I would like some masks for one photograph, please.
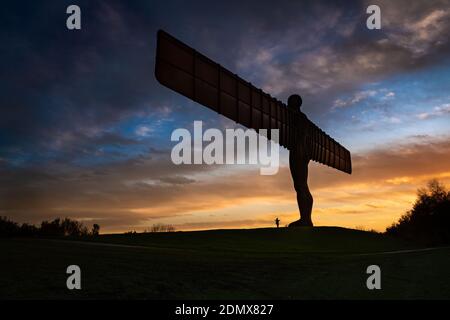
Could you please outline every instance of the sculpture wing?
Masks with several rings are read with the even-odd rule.
[[[279,129],[279,144],[289,149],[293,148],[293,136],[295,132],[295,112],[287,108],[285,104],[261,90],[185,44],[163,31],[158,30],[155,74],[157,80],[163,85],[245,126],[256,130],[263,129],[268,129],[270,139],[270,129]],[[351,166],[350,153],[342,146],[327,135],[308,119],[308,131],[311,138],[311,159],[351,174]]]

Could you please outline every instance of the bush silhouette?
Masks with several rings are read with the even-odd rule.
[[[162,232],[173,232],[176,230],[174,226],[169,224],[153,224],[150,230],[151,233]]]
[[[428,245],[437,245],[450,244],[450,192],[446,190],[445,186],[436,180],[432,180],[428,183],[427,188],[419,188],[417,199],[413,206],[413,208],[400,218],[399,221],[386,229],[387,234],[404,238],[408,240],[418,241]]]
[[[0,217],[0,236],[12,236],[16,235],[19,231],[20,230],[20,226],[16,223],[12,221],[6,217]]]

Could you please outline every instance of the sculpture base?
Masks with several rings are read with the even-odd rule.
[[[293,222],[288,225],[288,227],[313,227],[313,225],[312,221],[307,221],[300,219],[298,220]]]

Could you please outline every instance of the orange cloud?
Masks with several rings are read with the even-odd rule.
[[[273,176],[260,176],[258,167],[246,168],[232,166],[174,166],[166,156],[154,159],[150,158],[128,163],[105,166],[101,168],[69,170],[59,174],[20,172],[9,172],[2,175],[3,182],[0,191],[0,213],[19,221],[35,222],[60,216],[67,216],[101,224],[104,232],[120,232],[132,229],[143,230],[155,223],[171,223],[183,230],[193,229],[271,226],[275,217],[280,217],[283,225],[298,218],[296,199],[288,167],[281,167],[278,174]],[[389,146],[363,153],[353,155],[354,172],[351,176],[315,163],[310,164],[310,185],[314,198],[313,219],[317,225],[335,225],[349,227],[361,226],[382,230],[393,222],[411,206],[415,198],[416,189],[424,185],[430,178],[437,178],[450,185],[450,139],[444,138]]]

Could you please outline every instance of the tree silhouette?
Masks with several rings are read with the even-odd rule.
[[[386,233],[394,236],[398,236],[410,240],[422,242],[428,245],[441,245],[450,243],[450,192],[438,181],[434,179],[429,182],[426,188],[422,188],[418,190],[418,195],[412,209],[400,218],[398,222],[387,228]]]
[[[97,224],[93,224],[92,230],[91,233],[93,236],[98,236],[99,234],[100,226]]]
[[[20,225],[6,217],[0,217],[0,237],[9,237],[13,236],[28,237],[83,237],[91,235],[98,235],[100,228],[99,224],[94,224],[91,233],[89,232],[87,227],[81,222],[68,218],[61,219],[57,218],[51,221],[42,221],[39,227],[26,223]]]
[[[169,224],[164,224],[158,223],[160,224],[153,224],[150,230],[151,233],[162,232],[173,232],[176,230],[174,226]]]

